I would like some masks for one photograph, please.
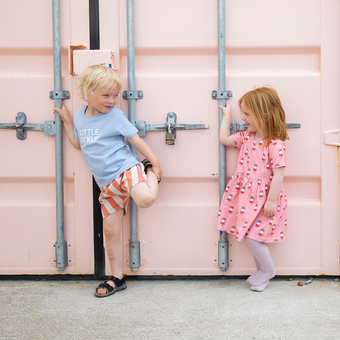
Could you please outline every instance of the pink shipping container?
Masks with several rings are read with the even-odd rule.
[[[212,90],[218,90],[218,0],[134,0],[135,50],[135,89],[143,92],[143,98],[136,101],[136,120],[152,124],[165,124],[169,111],[177,115],[177,124],[203,124],[205,129],[176,131],[175,145],[165,145],[166,131],[148,131],[144,138],[159,158],[164,172],[157,201],[150,209],[138,210],[138,239],[140,243],[140,267],[132,272],[129,262],[130,219],[126,215],[123,235],[125,270],[126,275],[211,275],[247,275],[254,271],[253,257],[245,244],[228,235],[228,267],[225,272],[218,266],[218,245],[220,237],[216,224],[219,202],[219,175],[218,102],[212,98]],[[284,184],[289,201],[289,224],[286,242],[269,245],[277,275],[339,275],[339,198],[340,94],[340,35],[339,24],[340,2],[335,0],[225,0],[225,27],[226,89],[232,91],[233,97],[228,102],[232,109],[232,119],[241,123],[237,101],[243,94],[257,86],[271,85],[278,91],[287,115],[287,123],[301,123],[301,128],[289,130]],[[64,134],[63,142],[64,194],[64,228],[67,256],[66,267],[59,271],[56,265],[56,198],[55,137],[39,131],[26,131],[26,140],[18,139],[16,129],[0,130],[1,157],[0,176],[0,275],[94,274],[96,266],[94,240],[94,221],[92,177],[79,150],[74,150]],[[54,88],[52,0],[13,0],[0,2],[0,24],[2,35],[0,43],[0,86],[3,105],[0,124],[14,124],[19,111],[25,113],[28,124],[51,124],[54,119],[54,102],[48,95]],[[73,84],[73,75],[89,64],[106,63],[117,69],[122,81],[124,91],[128,90],[127,0],[99,0],[99,23],[100,51],[91,49],[89,0],[60,0],[60,13],[62,89],[70,92],[70,99],[63,101],[73,114],[84,104]],[[236,167],[237,151],[228,149],[226,173],[228,179]],[[121,96],[116,106],[128,115],[128,101]]]

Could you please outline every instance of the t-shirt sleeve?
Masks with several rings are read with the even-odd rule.
[[[242,145],[246,139],[247,137],[245,133],[243,132],[239,132],[230,136],[233,138],[235,144],[235,148],[238,149],[240,149]]]
[[[285,158],[286,149],[285,144],[283,141],[279,140],[274,140],[269,146],[269,156],[271,163],[272,168],[286,167]]]
[[[132,138],[137,132],[138,134],[138,129],[126,118],[125,114],[121,111],[117,114],[116,118],[117,120],[117,126],[120,134],[124,136],[127,139]]]

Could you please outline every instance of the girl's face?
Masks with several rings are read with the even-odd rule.
[[[117,99],[120,92],[116,89],[110,90],[108,84],[98,89],[95,89],[89,96],[88,103],[88,107],[86,111],[86,116],[94,116],[100,113],[108,113],[110,109],[114,107],[117,103]]]
[[[241,119],[246,123],[248,131],[252,133],[256,133],[257,131],[257,129],[254,122],[252,118],[248,113],[248,111],[246,107],[245,107],[243,103],[241,103]]]

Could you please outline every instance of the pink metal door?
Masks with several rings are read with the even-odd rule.
[[[54,137],[45,135],[42,131],[27,131],[27,136],[25,140],[18,139],[15,130],[1,130],[0,136],[3,146],[0,176],[1,190],[0,200],[1,218],[1,256],[1,272],[5,274],[43,274],[56,272],[55,253],[56,231],[56,197]],[[32,1],[1,2],[1,29],[4,34],[1,41],[1,89],[3,104],[1,123],[16,123],[17,112],[23,112],[27,117],[27,124],[44,124],[44,122],[54,120],[53,103],[49,98],[49,92],[54,90],[53,72],[52,2]],[[70,181],[66,181],[65,188],[67,195],[65,210],[68,216],[66,235],[68,243],[69,260],[66,265],[73,263],[72,249],[73,243],[73,193],[70,187]]]
[[[145,139],[159,157],[164,173],[160,187],[159,197],[153,207],[138,211],[139,237],[141,244],[141,266],[137,272],[131,272],[128,264],[129,217],[125,221],[124,236],[126,273],[130,275],[247,275],[253,270],[253,260],[246,246],[229,236],[229,269],[222,273],[217,265],[217,246],[219,234],[215,227],[218,209],[218,117],[217,102],[211,98],[211,91],[217,89],[217,1],[194,0],[180,1],[135,0],[136,90],[143,90],[143,99],[137,101],[137,119],[152,124],[164,123],[168,112],[175,112],[179,124],[208,124],[210,129],[194,131],[177,131],[175,146],[165,145],[165,132],[148,132]],[[240,123],[237,106],[237,99],[255,86],[271,85],[277,89],[287,114],[287,122],[301,123],[301,129],[289,131],[285,186],[289,201],[289,228],[286,242],[269,246],[278,275],[339,275],[338,159],[336,147],[324,144],[324,133],[339,128],[338,107],[340,40],[338,26],[339,3],[335,0],[235,1],[226,0],[226,75],[227,89],[233,92],[233,99],[229,101],[233,111],[233,119]],[[54,139],[39,132],[29,132],[26,141],[18,141],[14,131],[0,130],[2,161],[0,172],[0,274],[57,274],[54,262],[55,218]],[[18,111],[26,112],[29,122],[41,123],[53,119],[53,103],[47,96],[53,88],[51,3],[39,0],[0,3],[1,30],[7,34],[2,40],[0,49],[1,91],[4,105],[0,123],[13,122]],[[79,151],[73,149],[64,137],[65,211],[65,232],[70,262],[64,273],[93,274],[92,205],[92,179]],[[83,104],[73,86],[69,69],[74,66],[69,51],[79,45],[89,48],[88,25],[88,4],[79,0],[73,1],[61,0],[63,68],[63,89],[71,91],[71,99],[65,103],[73,113]],[[127,88],[126,4],[125,0],[100,0],[101,49],[114,52],[113,60],[123,81],[123,90]],[[232,175],[237,157],[237,152],[227,150],[227,176]],[[121,98],[117,106],[127,113],[127,102]]]
[[[168,111],[177,112],[178,121],[209,124],[209,131],[179,132],[174,147],[162,144],[162,133],[149,133],[145,139],[155,150],[161,159],[165,174],[160,190],[160,196],[154,207],[139,213],[139,227],[143,264],[137,274],[221,275],[217,265],[217,243],[219,236],[215,229],[216,215],[218,209],[217,104],[210,97],[211,91],[217,87],[217,45],[216,2],[178,1],[157,2],[152,0],[135,4],[136,60],[137,88],[144,91],[144,99],[137,102],[137,118],[152,123],[160,122]],[[322,136],[324,124],[338,124],[337,114],[324,110],[324,105],[334,106],[325,89],[332,83],[338,87],[337,79],[330,74],[339,67],[333,58],[334,44],[338,45],[336,28],[328,21],[337,6],[336,2],[298,1],[270,2],[226,1],[226,51],[227,89],[233,91],[234,100],[230,101],[235,121],[240,121],[236,101],[242,94],[256,86],[270,84],[278,90],[287,113],[287,122],[301,123],[302,129],[290,131],[285,185],[289,199],[289,236],[287,242],[270,247],[278,274],[337,274],[339,269],[338,195],[332,188],[332,183],[337,182],[336,152],[324,146]],[[247,274],[252,271],[253,261],[246,246],[229,237],[230,266],[225,275]],[[227,175],[231,175],[235,167],[237,154],[232,150],[227,153]],[[126,69],[124,24],[122,19],[121,34],[122,71]],[[325,44],[332,35],[333,47]],[[120,18],[124,18],[125,9],[122,5]],[[315,121],[321,122],[321,130]]]

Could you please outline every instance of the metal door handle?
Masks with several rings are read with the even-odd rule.
[[[236,123],[235,121],[231,121],[230,132],[231,134],[235,134],[237,132],[242,131],[246,131],[247,129],[247,125],[244,123]],[[286,123],[287,129],[294,129],[301,128],[301,124],[297,123]]]
[[[169,145],[174,145],[174,140],[176,138],[176,130],[192,130],[205,129],[209,129],[209,125],[205,124],[177,124],[177,116],[175,112],[170,112],[167,114],[166,123],[164,124],[148,124],[144,121],[136,121],[135,125],[138,130],[138,133],[140,137],[146,136],[148,131],[165,131],[169,141],[172,134],[174,136],[171,139],[173,139],[173,144],[166,143]]]
[[[33,131],[44,131],[45,136],[46,135],[55,135],[55,122],[53,121],[46,121],[44,125],[40,123],[32,124],[26,123],[26,114],[20,111],[17,115],[16,119],[16,123],[10,123],[8,124],[4,123],[0,123],[0,129],[12,129],[17,130],[17,138],[21,140],[22,140],[26,139],[28,130]]]

